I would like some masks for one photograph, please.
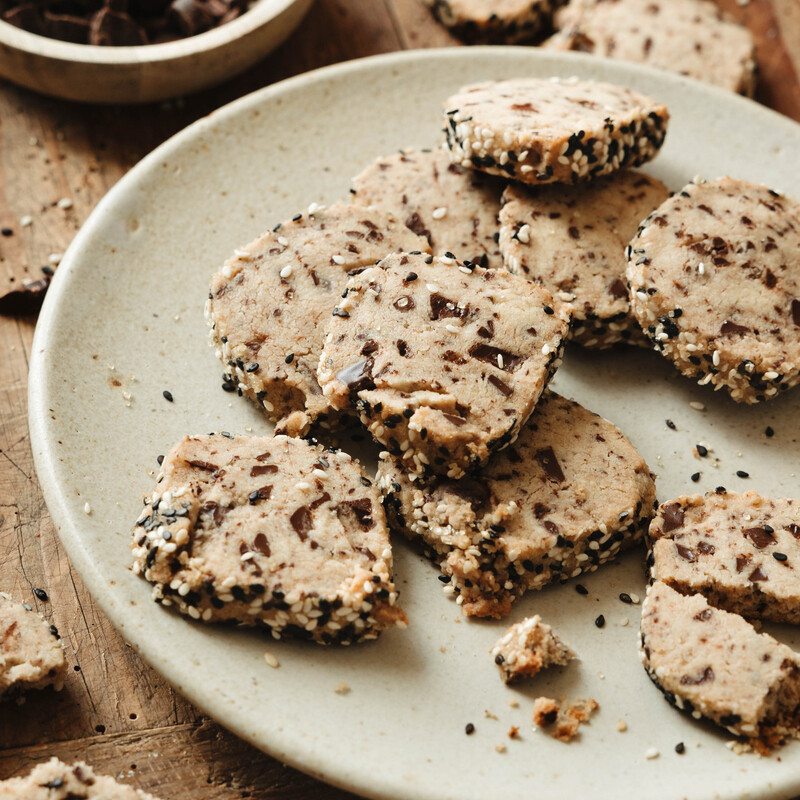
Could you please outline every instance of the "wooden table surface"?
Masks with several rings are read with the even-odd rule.
[[[336,800],[353,796],[325,786],[251,748],[207,718],[176,693],[130,649],[93,602],[70,565],[54,531],[35,476],[27,425],[27,372],[36,311],[8,301],[0,309],[0,589],[32,605],[59,628],[70,667],[64,692],[34,692],[20,705],[13,701],[0,706],[0,780],[27,771],[34,763],[54,755],[68,761],[78,758],[168,800],[230,800],[237,798],[296,800],[322,796]],[[102,195],[137,161],[172,134],[221,105],[272,82],[330,63],[400,49],[458,44],[416,0],[318,0],[307,19],[285,45],[246,74],[216,89],[179,101],[142,107],[90,107],[43,98],[0,81],[0,226],[14,232],[0,237],[0,297],[27,279],[39,279],[52,254],[62,253]],[[719,4],[750,27],[757,39],[761,72],[758,100],[800,121],[800,0],[718,0]],[[36,599],[34,587],[46,590],[48,600]],[[33,224],[23,226],[23,217],[30,216]]]

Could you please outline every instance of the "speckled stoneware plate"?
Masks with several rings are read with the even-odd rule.
[[[619,592],[645,594],[641,549],[583,580],[590,594],[581,597],[570,583],[527,596],[504,622],[469,622],[443,593],[434,567],[396,539],[396,575],[411,625],[364,646],[327,649],[193,623],[151,603],[149,585],[129,572],[129,531],[157,469],[156,458],[185,433],[218,430],[267,433],[271,428],[250,404],[220,390],[221,368],[208,346],[202,311],[208,278],[233,248],[312,203],[347,197],[350,179],[369,159],[404,146],[428,147],[439,142],[441,101],[465,82],[522,75],[592,77],[628,85],[669,103],[673,117],[664,151],[649,169],[675,189],[698,174],[714,177],[727,173],[800,195],[800,127],[754,103],[678,77],[616,63],[520,48],[477,48],[412,52],[353,62],[295,78],[251,95],[203,119],[156,150],[110,191],[72,244],[47,297],[35,339],[30,384],[31,426],[38,473],[62,540],[94,597],[132,645],[188,698],[233,731],[289,764],[368,797],[419,800],[626,798],[788,798],[800,791],[800,745],[792,744],[770,759],[734,755],[725,745],[727,736],[672,709],[646,677],[635,652],[639,607],[620,603]],[[569,350],[554,387],[622,426],[658,475],[659,498],[721,486],[800,496],[800,390],[758,407],[742,407],[681,377],[657,353],[623,349],[603,354]],[[506,625],[538,611],[577,649],[582,659],[513,690],[504,687],[487,651]],[[602,709],[569,747],[531,729],[531,700],[539,694],[595,697]],[[710,446],[712,456],[698,461],[691,453],[697,441]],[[800,647],[799,633],[780,628],[781,639]],[[279,670],[266,666],[265,649],[280,659]],[[333,691],[343,681],[352,688],[346,696]],[[512,724],[520,729],[519,741],[506,737]],[[608,621],[602,630],[593,623],[600,612]],[[682,757],[672,749],[681,740],[687,745]],[[661,752],[654,760],[644,758],[650,747]]]

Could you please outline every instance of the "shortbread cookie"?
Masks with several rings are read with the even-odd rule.
[[[664,582],[684,593],[702,593],[712,605],[753,618],[800,624],[800,582],[797,572],[800,567],[800,502],[790,499],[769,499],[750,491],[743,494],[724,493],[684,496],[661,506],[649,529],[651,577]]]
[[[760,634],[740,616],[710,606],[702,595],[682,595],[660,581],[650,587],[643,605],[640,638],[640,657],[648,674],[670,703],[698,718],[705,716],[732,733],[772,744],[797,735],[800,722],[800,655],[767,634]]]
[[[378,207],[394,214],[415,232],[427,238],[435,255],[453,254],[457,259],[497,269],[502,266],[502,258],[497,240],[500,199],[504,182],[492,176],[488,176],[452,163],[447,153],[440,149],[435,151],[403,152],[376,160],[353,180],[353,203]]]
[[[66,764],[53,757],[47,762],[40,763],[25,777],[15,778],[0,782],[0,800],[158,800],[154,796],[124,784],[119,783],[111,777],[95,774],[92,768],[83,762],[77,762],[71,765]]]
[[[390,256],[378,265],[349,279],[345,297],[332,314],[317,376],[328,401],[338,410],[354,407],[374,438],[403,460],[404,467],[417,474],[440,473],[456,478],[484,463],[490,455],[515,440],[560,361],[569,318],[565,309],[544,289],[502,270],[497,271],[465,266],[449,258],[406,254]]]
[[[511,626],[490,651],[505,683],[510,683],[535,675],[542,669],[552,665],[564,665],[578,656],[553,631],[550,625],[544,623],[539,615],[535,615]]]
[[[627,273],[632,311],[649,339],[683,374],[716,389],[725,388],[736,402],[754,403],[768,399],[800,382],[800,202],[758,185],[727,177],[713,181],[690,184],[663,204],[645,220],[629,248]]]
[[[572,314],[571,340],[588,347],[604,348],[621,341],[642,339],[639,325],[631,315],[625,276],[626,246],[635,234],[641,221],[670,196],[664,183],[641,173],[626,170],[584,186],[549,186],[530,188],[520,184],[510,184],[505,191],[500,216],[500,244],[506,268],[542,285],[567,304]]]
[[[705,0],[574,0],[557,14],[557,25],[561,30],[542,45],[546,48],[579,51],[660,68],[698,79],[747,96],[753,96],[756,80],[755,46],[752,35],[746,27],[737,23],[714,4]]]
[[[278,431],[298,436],[307,432],[313,421],[326,422],[331,411],[320,390],[315,376],[325,323],[346,284],[348,271],[371,265],[395,250],[430,251],[427,242],[385,211],[338,204],[329,208],[318,207],[281,224],[271,232],[238,250],[212,279],[206,315],[211,327],[211,341],[227,371],[225,388],[237,389],[258,403],[278,425]]]
[[[423,0],[438,20],[466,43],[512,44],[531,40],[551,26],[553,11],[564,0]]]
[[[550,79],[519,78],[503,81],[489,81],[464,87],[445,102],[446,140],[453,161],[467,167],[529,183],[573,183],[590,180],[628,166],[639,166],[656,156],[665,138],[669,113],[665,105],[629,89],[606,83],[554,78]]]
[[[67,666],[62,646],[55,629],[40,616],[20,603],[13,602],[7,594],[0,592],[0,699],[4,693],[43,688],[52,685],[58,690],[63,687]]]
[[[134,571],[154,584],[153,599],[198,620],[268,626],[276,638],[286,634],[326,644],[373,639],[385,628],[405,625],[405,616],[396,604],[397,593],[391,579],[392,554],[383,510],[377,491],[351,456],[288,437],[234,437],[213,434],[183,438],[164,459],[155,491],[145,499],[145,507],[133,531]]]
[[[655,483],[646,463],[625,436],[612,424],[574,402],[547,391],[515,443],[494,457],[479,475],[457,481],[443,479],[413,481],[390,456],[380,461],[378,477],[391,526],[421,544],[448,579],[444,592],[454,594],[468,616],[503,617],[527,589],[539,589],[553,580],[565,582],[614,558],[622,548],[639,538],[655,510]]]

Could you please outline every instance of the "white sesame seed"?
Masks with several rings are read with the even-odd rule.
[[[432,211],[432,215],[433,219],[438,220],[443,219],[447,214],[447,207],[437,207]]]
[[[187,611],[188,615],[194,619],[200,619],[200,613],[196,607],[192,606],[188,606]]]
[[[32,217],[29,215],[24,215],[20,220],[20,225],[23,227],[27,227],[32,225],[33,221]]]
[[[715,367],[720,365],[720,358],[719,351],[714,351],[712,357],[712,362]]]
[[[85,514],[90,515],[91,515],[92,511],[92,509],[89,503],[87,502],[86,502],[83,509]]]
[[[445,325],[445,327],[448,331],[454,333],[458,333],[459,329],[459,328],[454,325],[450,324]]]
[[[317,211],[324,210],[325,206],[315,202],[312,202],[308,207],[308,215],[314,215]]]
[[[251,551],[249,551],[241,555],[240,559],[243,563],[244,562],[248,561],[254,558],[254,553]]]
[[[542,346],[541,351],[542,354],[545,355],[549,354],[551,351],[550,345],[546,344]]]
[[[697,270],[700,275],[703,275],[705,271],[705,267],[702,261],[698,265]]]
[[[660,754],[659,750],[653,747],[651,747],[646,751],[645,756],[646,759],[651,760],[658,758]]]
[[[517,233],[517,239],[522,243],[526,244],[530,242],[530,224],[523,224]]]
[[[774,380],[778,378],[780,374],[774,371],[769,371],[764,373],[764,379],[769,380]]]
[[[277,240],[279,244],[285,247],[289,245],[289,241],[286,237],[280,236],[277,239]]]
[[[502,370],[504,367],[504,363],[502,354],[498,353],[497,356],[497,361],[498,367]]]
[[[697,401],[693,401],[689,403],[689,406],[694,409],[700,411],[704,411],[706,406],[702,403]]]
[[[465,274],[471,275],[472,274],[472,270],[465,266],[459,266],[458,270]]]
[[[339,265],[341,265],[345,264],[345,259],[343,256],[336,254],[331,257],[333,262]]]
[[[295,488],[301,490],[306,490],[311,488],[311,486],[308,482],[302,481],[299,482],[295,484]]]
[[[287,265],[281,269],[279,274],[281,278],[287,278],[291,276],[293,270],[292,265]]]
[[[263,657],[267,665],[275,669],[280,667],[280,663],[276,657],[272,653],[268,652],[265,652]]]
[[[73,207],[73,200],[67,197],[65,197],[58,200],[57,206],[62,209],[67,210]]]
[[[439,289],[438,285],[431,283],[427,284],[426,283],[426,287],[429,292],[434,292],[434,293],[439,291]]]
[[[60,253],[51,253],[48,257],[48,262],[53,265],[58,265],[61,261],[64,255]]]

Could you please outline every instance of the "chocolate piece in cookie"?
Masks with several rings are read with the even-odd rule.
[[[642,173],[626,170],[583,186],[552,186],[529,188],[520,184],[510,184],[505,191],[500,216],[500,245],[507,269],[544,286],[568,305],[572,313],[571,340],[588,347],[604,348],[621,341],[643,339],[638,324],[629,313],[630,307],[625,279],[625,249],[643,219],[670,196],[663,183]]]
[[[466,43],[473,44],[512,44],[531,40],[551,27],[553,10],[565,0],[423,0],[438,20]]]
[[[578,51],[643,64],[689,76],[750,97],[754,94],[756,79],[755,47],[752,35],[746,27],[737,23],[713,3],[706,0],[574,0],[556,14],[556,23],[560,31],[542,45],[546,48]]]
[[[7,692],[42,688],[53,685],[57,691],[63,687],[67,666],[63,650],[55,629],[39,615],[19,603],[13,602],[7,594],[0,592],[0,698]]]
[[[689,184],[645,219],[629,247],[627,275],[630,287],[632,312],[657,349],[687,376],[717,389],[725,388],[736,402],[753,403],[769,399],[800,382],[800,202],[759,185],[727,177],[713,181]]]
[[[715,493],[680,497],[661,506],[649,529],[652,579],[659,580],[684,593],[702,593],[712,605],[749,617],[800,625],[800,581],[797,576],[800,565],[800,502],[790,499],[769,499],[750,491],[743,494]]]
[[[288,437],[231,437],[213,435],[185,437],[164,459],[157,484],[133,530],[134,571],[154,584],[153,597],[158,602],[204,622],[235,621],[243,625],[268,625],[276,639],[285,634],[326,644],[375,639],[382,630],[396,625],[404,628],[407,619],[396,603],[397,593],[391,579],[392,554],[383,510],[377,491],[351,456]]]
[[[317,364],[324,337],[324,326],[345,287],[348,271],[371,265],[396,250],[429,251],[427,240],[413,233],[386,211],[338,204],[329,208],[315,208],[275,227],[273,231],[238,250],[212,279],[206,315],[211,327],[211,341],[227,371],[224,388],[238,389],[259,404],[270,418],[276,421],[279,434],[304,435],[314,422],[329,423],[330,408],[316,380]]]
[[[325,396],[335,409],[355,408],[372,435],[402,461],[405,469],[418,474],[438,473],[458,478],[515,440],[559,362],[569,319],[564,307],[555,304],[549,292],[503,270],[487,270],[458,263],[452,259],[397,253],[349,280],[344,298],[332,314],[317,374]]]
[[[483,267],[498,268],[502,266],[502,257],[497,243],[498,219],[503,181],[451,163],[448,154],[441,149],[433,151],[404,152],[376,160],[353,180],[353,203],[381,208],[394,214],[415,232],[428,238],[435,255],[454,254],[459,260],[471,262]]]
[[[535,615],[511,626],[492,648],[491,653],[505,682],[510,683],[535,675],[542,669],[552,665],[566,665],[568,661],[578,656],[554,633],[551,627],[542,621],[540,615]]]
[[[159,800],[152,795],[124,784],[119,783],[109,776],[97,775],[90,766],[83,762],[77,762],[71,765],[66,764],[53,757],[49,761],[38,764],[27,776],[0,781],[0,800]]]
[[[800,722],[800,655],[767,634],[760,634],[740,616],[710,606],[702,595],[684,596],[660,581],[652,585],[643,604],[640,638],[640,657],[648,674],[670,703],[698,718],[705,716],[734,734],[759,740],[769,745],[797,735]]]
[[[494,457],[478,476],[457,480],[412,481],[393,458],[386,458],[379,464],[379,482],[391,527],[419,542],[449,580],[444,592],[457,594],[457,601],[469,616],[504,617],[525,591],[592,572],[638,538],[654,513],[655,485],[647,465],[633,446],[614,425],[574,402],[547,391],[515,443]]]
[[[445,101],[445,134],[452,161],[463,166],[533,184],[587,181],[629,166],[639,166],[656,156],[665,138],[669,113],[663,104],[626,88],[606,83],[555,78],[550,79],[518,78],[504,81],[490,81],[466,86]]]

